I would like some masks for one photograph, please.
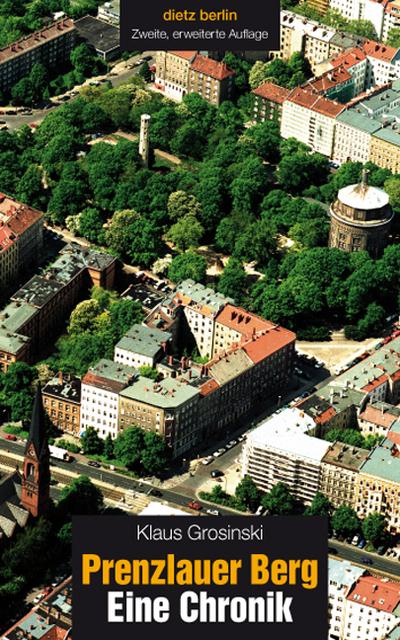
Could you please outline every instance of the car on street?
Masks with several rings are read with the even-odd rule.
[[[208,465],[209,464],[214,460],[213,456],[207,456],[202,460],[202,464],[204,465]]]
[[[232,440],[230,441],[225,445],[227,449],[229,449],[233,447],[237,444],[237,440]]]
[[[17,441],[17,436],[16,436],[13,434],[6,434],[5,437],[6,440],[13,441]]]
[[[213,478],[218,478],[224,475],[224,472],[218,469],[214,469],[210,472],[210,476]]]
[[[93,460],[89,460],[91,461],[88,461],[88,465],[92,467],[99,468],[101,468],[101,464],[98,462]]]
[[[142,60],[144,61],[148,61],[147,62],[151,60],[152,58],[152,56],[150,55],[145,55],[147,56],[143,56]]]
[[[196,511],[200,511],[202,509],[202,505],[198,502],[193,500],[188,502],[187,506],[192,509]]]
[[[42,593],[40,594],[38,594],[33,600],[33,604],[37,604],[44,598],[44,594]]]
[[[221,448],[219,449],[213,453],[213,455],[215,458],[219,457],[225,453],[226,452],[226,448]]]
[[[362,558],[361,561],[362,563],[367,565],[371,565],[373,564],[373,560],[370,558]]]
[[[216,509],[208,509],[207,508],[206,513],[210,515],[219,516],[220,514],[218,510]]]

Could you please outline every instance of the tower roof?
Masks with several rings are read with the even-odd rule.
[[[364,170],[361,182],[357,184],[350,185],[339,190],[338,199],[344,204],[355,209],[370,210],[379,209],[385,207],[389,204],[389,196],[385,191],[379,188],[369,185],[367,181],[368,172]]]
[[[38,383],[36,391],[30,426],[29,437],[26,446],[26,452],[32,442],[37,456],[39,458],[43,450],[43,448],[47,443],[46,420],[42,400],[41,387],[39,383]]]

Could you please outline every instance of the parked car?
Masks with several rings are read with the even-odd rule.
[[[199,511],[202,509],[202,505],[196,501],[192,500],[193,501],[189,501],[187,505],[188,507],[194,510]]]
[[[213,456],[209,456],[205,457],[202,461],[202,464],[205,465],[206,465],[210,464],[213,460],[214,459]]]
[[[332,547],[328,547],[328,554],[335,555],[337,555],[338,552],[336,548]]]
[[[206,510],[206,513],[210,515],[219,516],[220,514],[218,510],[216,509],[211,509],[211,508]]]
[[[363,539],[361,539],[358,544],[358,548],[363,549],[366,545],[366,541]]]
[[[261,504],[257,509],[255,513],[255,516],[259,516],[263,515],[263,514],[266,510]]]
[[[244,434],[240,434],[242,435],[239,435],[237,439],[239,441],[237,442],[241,442],[244,441],[246,439],[246,435]]]
[[[222,455],[226,452],[226,448],[221,448],[219,449],[213,453],[213,456],[216,458]]]
[[[226,448],[230,449],[231,448],[237,444],[237,440],[231,440],[231,442],[230,440],[226,446]]]
[[[383,555],[385,552],[386,547],[382,546],[379,546],[377,549],[378,556],[379,555]]]
[[[371,565],[373,564],[373,560],[370,558],[362,558],[361,561],[362,563],[367,565]]]
[[[101,468],[101,464],[98,462],[93,460],[89,460],[91,461],[88,461],[88,465],[92,467],[99,468]]]
[[[6,434],[5,437],[6,440],[13,441],[17,441],[17,436],[16,436],[13,434]]]
[[[355,546],[358,545],[360,539],[359,535],[355,535],[352,540],[351,543],[351,544]]]
[[[210,472],[210,476],[213,478],[218,478],[224,475],[224,472],[218,469],[214,469]]]

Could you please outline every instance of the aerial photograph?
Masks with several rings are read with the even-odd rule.
[[[120,44],[120,0],[0,0],[0,640],[65,640],[73,638],[71,548],[73,515],[117,514],[152,516],[325,516],[329,522],[329,640],[400,640],[400,0],[281,0],[279,51],[122,51]]]

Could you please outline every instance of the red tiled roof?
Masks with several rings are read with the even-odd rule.
[[[317,424],[324,424],[329,422],[337,413],[334,407],[330,407],[324,411],[319,415],[313,418]]]
[[[319,77],[309,81],[304,87],[306,88],[311,87],[312,90],[318,93],[323,93],[343,83],[347,82],[351,80],[351,76],[348,72],[344,67],[339,67],[336,69],[325,72]]]
[[[198,54],[193,61],[190,66],[191,70],[207,75],[217,80],[221,81],[235,75],[234,71],[228,68],[226,64]]]
[[[362,46],[363,50],[367,56],[382,60],[389,62],[393,59],[399,49],[371,40],[367,40]]]
[[[389,613],[393,613],[400,602],[400,583],[388,580],[384,582],[375,576],[361,576],[358,580],[347,596],[347,601],[356,602],[361,606],[371,607],[377,610]]]
[[[363,420],[369,421],[374,424],[388,428],[396,421],[396,416],[390,414],[390,411],[385,411],[383,412],[377,408],[370,405],[367,405],[364,411],[358,416]]]
[[[13,243],[17,239],[43,216],[41,212],[28,206],[16,201],[0,192],[0,251],[6,251]]]
[[[168,53],[172,54],[176,56],[190,61],[196,56],[197,52],[198,51],[169,51]]]
[[[323,115],[334,118],[343,110],[344,110],[346,105],[340,104],[334,101],[319,95],[315,95],[310,89],[308,90],[301,87],[296,87],[290,94],[287,100],[298,105],[320,113]]]
[[[391,441],[397,445],[400,445],[400,433],[392,431],[389,430],[386,437],[387,437],[387,439]]]
[[[374,379],[374,380],[363,387],[362,386],[362,390],[368,392],[372,391],[383,384],[388,381],[388,377],[387,374],[382,374],[382,375]]]
[[[0,227],[0,252],[8,250],[10,246],[14,243],[15,238],[15,234],[8,227],[4,226]]]
[[[294,342],[297,336],[292,332],[282,327],[279,326],[272,329],[266,333],[243,345],[242,348],[255,365],[277,351]]]
[[[254,332],[259,332],[272,329],[276,325],[253,314],[240,307],[230,304],[226,304],[225,306],[216,317],[216,322],[224,325],[232,329],[245,336],[251,337]]]
[[[216,390],[220,386],[216,380],[215,379],[211,379],[203,384],[200,388],[200,395],[204,397]]]
[[[366,55],[362,49],[356,47],[348,51],[342,53],[335,59],[330,62],[334,68],[341,67],[348,69],[366,59]]]
[[[0,50],[0,63],[16,57],[20,54],[35,48],[40,45],[43,45],[44,42],[52,40],[69,31],[73,31],[75,27],[73,20],[69,18],[65,18],[29,35],[26,37],[12,43],[6,47]]]
[[[88,371],[82,379],[82,384],[84,384],[111,391],[111,392],[118,393],[126,387],[125,383],[120,382],[99,376],[90,371]]]
[[[289,96],[290,90],[286,88],[281,87],[271,82],[265,82],[258,87],[252,91],[252,93],[265,99],[281,104],[283,104],[284,100]]]

